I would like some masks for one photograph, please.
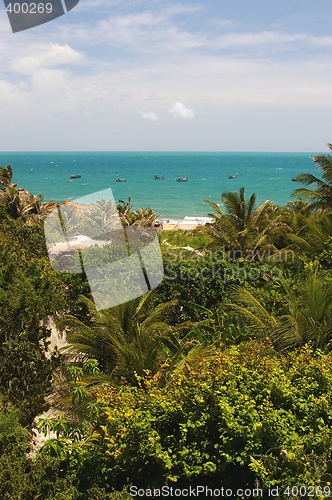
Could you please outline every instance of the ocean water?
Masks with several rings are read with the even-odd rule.
[[[55,201],[71,200],[111,187],[116,201],[130,198],[134,208],[149,207],[156,211],[161,218],[182,218],[186,216],[206,216],[210,210],[210,206],[202,200],[206,199],[219,203],[221,194],[228,191],[235,191],[243,186],[247,198],[255,191],[258,205],[269,199],[280,205],[284,205],[292,199],[290,194],[301,185],[293,182],[291,178],[302,172],[311,172],[317,176],[318,172],[310,156],[317,153],[294,153],[180,152],[30,152],[0,152],[0,166],[12,165],[15,183],[35,194],[41,193],[46,201],[51,199]],[[73,173],[82,176],[70,183],[66,182]],[[188,177],[188,182],[176,182],[176,177]],[[154,180],[155,175],[165,176],[165,180]],[[127,179],[124,183],[115,182],[118,177]],[[237,174],[237,179],[228,179],[231,174]]]

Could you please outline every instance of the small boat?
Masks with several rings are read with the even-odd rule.
[[[117,177],[116,182],[126,182],[126,179],[124,178],[118,178]]]
[[[166,177],[162,176],[155,175],[154,178],[156,180],[164,180],[165,178]]]
[[[179,177],[175,180],[178,182],[184,182],[188,181],[188,178],[186,177]]]
[[[67,180],[68,183],[72,183],[73,181],[74,180],[69,180],[71,179]]]
[[[294,177],[293,176],[292,181],[296,181],[298,180]]]
[[[238,178],[238,175],[234,174],[230,174],[232,175],[228,175],[230,176],[227,178],[232,179]]]
[[[78,175],[74,174],[69,177],[72,179],[77,179],[81,178],[81,175]]]

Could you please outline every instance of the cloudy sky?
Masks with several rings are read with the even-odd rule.
[[[73,150],[166,151],[326,151],[326,143],[332,140],[332,0],[154,0],[80,0],[79,4],[67,14],[45,25],[13,34],[2,1],[0,14],[0,151]]]

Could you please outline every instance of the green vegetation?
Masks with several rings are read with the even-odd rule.
[[[249,487],[258,477],[263,489],[276,484],[285,489],[291,478],[296,478],[296,484],[324,484],[327,479],[332,436],[329,410],[332,400],[332,370],[331,357],[315,352],[308,347],[293,352],[287,357],[279,355],[270,344],[253,341],[223,351],[217,348],[207,359],[197,358],[172,372],[165,379],[163,369],[154,376],[148,375],[143,380],[137,376],[140,386],[104,387],[95,399],[100,413],[89,418],[91,428],[87,431],[84,448],[75,443],[65,446],[58,452],[67,457],[69,470],[74,468],[77,482],[86,488],[103,486],[121,488],[128,483],[144,488],[170,484],[180,487],[197,484],[206,484],[210,486]],[[70,425],[63,435],[72,436]]]
[[[261,488],[266,498],[269,487],[280,487],[279,498],[310,498],[309,489],[304,495],[293,489],[287,495],[286,486],[315,486],[315,498],[332,498],[332,254],[331,157],[313,157],[323,174],[323,181],[302,173],[297,180],[318,186],[316,191],[298,190],[294,194],[308,197],[280,207],[268,202],[257,208],[255,194],[246,199],[243,187],[238,193],[225,193],[220,197],[225,209],[210,201],[214,222],[209,226],[186,232],[164,232],[159,235],[164,263],[164,279],[156,289],[135,300],[101,311],[95,307],[84,274],[60,274],[51,267],[46,248],[42,222],[51,205],[12,184],[11,167],[0,168],[0,299],[0,498],[6,500],[101,500],[130,498],[130,487],[146,488],[207,486],[211,488]],[[150,208],[133,211],[128,204],[116,207],[124,226],[154,226],[156,215]],[[92,266],[99,266],[118,250],[115,244],[113,250],[105,246],[97,256],[90,247],[84,256]],[[52,323],[66,332],[67,346],[61,351],[49,348]],[[117,214],[106,201],[93,207],[100,215],[99,227],[107,232],[107,214]],[[36,451],[32,445],[37,428],[49,438]],[[68,207],[64,214],[75,231],[75,207]],[[51,406],[56,416],[39,417]],[[133,271],[128,268],[128,284]]]
[[[331,211],[332,207],[332,156],[330,154],[326,155],[313,156],[312,158],[316,165],[322,173],[322,180],[311,174],[303,173],[296,177],[296,181],[302,182],[306,185],[312,185],[317,188],[313,190],[305,188],[300,188],[294,191],[294,196],[311,200],[310,207],[315,210]],[[332,151],[332,144],[328,144],[329,149]]]
[[[266,201],[261,207],[255,209],[256,195],[252,194],[249,199],[245,199],[244,188],[240,188],[239,193],[230,192],[222,194],[221,199],[226,208],[226,213],[223,213],[220,207],[215,202],[207,201],[215,211],[211,215],[215,220],[214,224],[209,228],[214,237],[212,242],[213,246],[223,246],[228,250],[233,250],[238,251],[241,256],[253,260],[258,259],[261,252],[274,252],[277,248],[275,244],[278,239],[278,235],[283,234],[287,226],[283,220],[282,216],[270,201]]]
[[[8,215],[13,219],[25,224],[31,224],[43,220],[49,208],[49,204],[44,204],[42,197],[33,195],[23,188],[17,188],[17,184],[12,184],[12,170],[9,164],[6,168],[0,167],[0,208],[4,208]]]

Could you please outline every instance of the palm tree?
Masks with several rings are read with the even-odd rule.
[[[227,219],[237,231],[241,231],[245,229],[255,209],[256,199],[257,198],[255,193],[252,194],[250,198],[246,200],[244,196],[244,188],[240,187],[239,193],[235,192],[225,192],[220,196],[221,202],[226,206],[226,214],[223,213],[218,204],[215,203],[208,200],[203,200],[209,204],[215,209],[215,213],[210,215],[217,221],[220,219],[227,218]]]
[[[10,165],[4,168],[0,166],[0,208],[4,208],[9,216],[16,221],[19,221],[29,225],[35,222],[44,220],[52,205],[52,202],[44,203],[41,195],[33,195],[23,188],[17,188],[17,184],[12,184],[12,169]]]
[[[302,238],[302,244],[298,239],[297,243],[299,250],[302,250],[312,257],[318,254],[324,250],[328,241],[332,235],[332,214],[324,212],[318,212],[320,213],[315,213],[308,217],[307,224],[299,231],[298,236]]]
[[[120,212],[120,217],[121,221],[124,226],[138,226],[153,227],[155,223],[157,218],[157,214],[150,208],[140,208],[134,211],[131,211],[131,206],[127,206],[127,210],[126,208],[121,214]]]
[[[202,358],[210,356],[213,352],[213,342],[208,342],[206,334],[207,327],[186,322],[173,327],[166,323],[165,319],[173,307],[177,306],[178,300],[173,300],[153,307],[155,289],[143,297],[114,307],[110,309],[99,311],[91,300],[85,297],[80,298],[87,308],[90,325],[71,315],[65,315],[56,321],[58,329],[66,332],[67,345],[62,349],[65,360],[62,367],[56,372],[52,405],[69,414],[73,419],[82,418],[89,405],[93,405],[95,390],[106,384],[111,385],[125,382],[134,385],[144,384],[147,376],[160,372],[160,385],[166,384],[170,372],[185,369],[189,364],[198,363]]]
[[[68,315],[64,316],[58,323],[59,327],[66,329],[68,346],[65,350],[70,359],[76,358],[81,361],[88,359],[97,359],[101,371],[118,379],[124,377],[129,383],[137,384],[137,376],[144,376],[146,370],[155,373],[159,366],[159,357],[162,353],[162,346],[161,337],[169,332],[171,328],[164,320],[170,310],[177,304],[176,300],[157,305],[152,311],[152,302],[155,291],[151,291],[143,297],[121,304],[109,309],[98,311],[94,303],[86,297],[81,297],[81,301],[85,304],[91,319],[91,324],[87,325],[75,317]]]
[[[295,190],[292,194],[292,196],[311,200],[310,207],[314,210],[332,211],[332,157],[331,153],[326,155],[320,155],[311,157],[318,168],[321,172],[322,180],[312,174],[306,173],[302,173],[295,178],[296,181],[301,182],[306,186],[313,185],[317,189],[300,188]],[[332,152],[332,144],[329,142],[328,147]]]
[[[17,189],[15,184],[11,184],[4,189],[0,190],[0,207],[4,208],[7,213],[12,219],[17,220],[29,225],[37,221],[41,221],[45,218],[51,207],[51,202],[44,204],[41,197],[33,195],[24,189],[22,188]]]
[[[282,232],[285,232],[286,225],[282,220],[282,215],[278,215],[278,208],[273,205],[271,201],[267,201],[255,209],[256,195],[252,194],[249,199],[245,199],[243,186],[238,193],[234,192],[227,192],[222,194],[221,199],[226,208],[225,214],[217,204],[208,200],[204,200],[214,209],[214,213],[208,215],[215,219],[214,223],[208,227],[208,231],[213,235],[214,240],[212,245],[220,245],[224,246],[226,250],[233,250],[236,256],[239,249],[239,255],[253,261],[259,254],[258,250],[263,250],[267,253],[275,252],[277,249],[274,243],[274,238]]]
[[[110,200],[99,200],[91,204],[87,213],[91,225],[94,232],[97,230],[96,234],[100,234],[100,235],[109,233],[111,231],[122,229],[121,221],[119,215],[116,204],[115,204]]]
[[[252,331],[254,335],[263,338],[270,337],[278,347],[287,349],[311,342],[315,348],[332,349],[332,278],[326,274],[318,272],[314,265],[307,270],[307,275],[301,282],[299,288],[295,289],[293,284],[281,277],[280,282],[285,292],[288,314],[274,315],[268,312],[258,300],[246,289],[242,287],[236,288],[233,295],[234,303],[227,306],[238,312],[244,322]]]
[[[332,214],[323,211],[313,212],[307,200],[298,200],[293,202],[289,202],[286,207],[282,208],[282,216],[289,229],[281,238],[279,245],[281,249],[277,253],[272,256],[271,260],[275,259],[284,260],[295,257],[300,258],[305,254],[311,257],[314,257],[325,249],[328,242],[332,235]]]
[[[0,165],[0,189],[6,188],[12,184],[12,169],[10,165],[5,166],[7,167],[1,167]]]

